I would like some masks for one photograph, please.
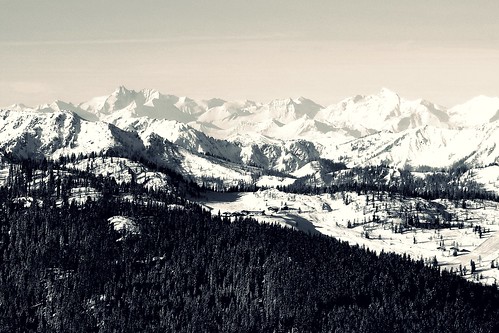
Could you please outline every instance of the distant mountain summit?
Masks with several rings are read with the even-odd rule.
[[[468,127],[481,125],[494,122],[499,120],[499,97],[478,96],[462,104],[455,106],[447,110],[453,126]]]
[[[51,112],[64,110],[73,112],[85,119],[91,121],[99,120],[112,123],[126,119],[146,117],[154,119],[174,120],[199,129],[204,128],[209,134],[218,138],[226,138],[234,135],[236,130],[241,128],[278,139],[281,131],[270,131],[261,124],[271,120],[280,128],[304,118],[316,121],[319,128],[313,132],[344,131],[355,138],[384,130],[398,132],[427,125],[440,128],[471,127],[490,123],[499,119],[499,97],[478,96],[465,103],[448,109],[423,99],[410,101],[401,97],[396,93],[386,88],[381,89],[379,93],[371,95],[357,95],[343,100],[338,103],[324,107],[305,97],[279,99],[275,99],[267,103],[260,103],[249,101],[227,101],[216,98],[198,101],[190,98],[171,95],[165,95],[154,89],[145,89],[140,91],[130,90],[122,85],[109,95],[98,97],[76,105],[58,100],[52,103],[33,107],[18,104],[5,108],[18,111],[28,111]],[[307,132],[290,133],[286,127],[288,135],[306,138],[303,134]]]
[[[499,98],[479,96],[449,109],[423,99],[408,100],[385,88],[372,95],[357,95],[328,106],[322,106],[304,97],[271,100],[267,103],[248,101],[227,101],[217,98],[199,100],[163,94],[153,89],[131,90],[121,85],[109,95],[97,97],[77,105],[57,100],[51,103],[33,107],[17,104],[7,108],[1,114],[3,122],[0,126],[0,148],[20,152],[21,140],[30,140],[32,148],[23,153],[50,154],[87,151],[91,149],[128,149],[112,137],[117,133],[135,133],[145,148],[149,142],[171,144],[193,153],[218,157],[230,162],[287,172],[295,171],[317,158],[328,158],[354,165],[387,163],[398,166],[430,165],[444,167],[456,162],[464,162],[479,166],[499,162]],[[50,125],[55,116],[66,119],[60,127]],[[93,126],[99,131],[82,130]]]
[[[114,91],[111,95],[99,97],[78,105],[78,109],[86,111],[80,115],[85,118],[88,113],[95,114],[96,118],[100,120],[111,122],[124,117],[129,118],[150,117],[148,118],[174,120],[185,123],[194,120],[196,115],[206,111],[204,107],[199,105],[194,101],[185,97],[179,97],[171,95],[163,95],[158,90],[146,89],[139,91],[129,90],[122,86]]]
[[[394,92],[384,88],[376,95],[363,96],[359,95],[344,100],[337,104],[331,105],[320,111],[319,117],[324,120],[339,127],[348,128],[349,130],[358,132],[361,136],[385,130],[397,132],[426,125],[447,128],[449,118],[444,108],[423,100],[409,101],[402,98]]]

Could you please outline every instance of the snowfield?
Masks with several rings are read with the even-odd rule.
[[[469,177],[473,180],[482,185],[485,190],[499,194],[499,165],[494,165],[487,167],[483,168],[479,168],[473,169],[467,172],[462,178]]]

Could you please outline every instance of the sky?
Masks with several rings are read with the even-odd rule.
[[[118,0],[67,0],[51,1],[29,0],[0,0],[0,106],[22,103],[32,106],[60,99],[77,104],[96,96],[108,95],[121,85],[136,90],[151,88],[163,93],[200,99],[219,97],[228,100],[252,100],[267,102],[272,99],[304,96],[324,105],[336,103],[345,97],[373,94],[386,87],[409,99],[423,98],[448,107],[462,103],[477,95],[499,96],[499,1],[493,0],[409,0],[351,0],[347,1],[327,0],[144,0],[138,1]]]

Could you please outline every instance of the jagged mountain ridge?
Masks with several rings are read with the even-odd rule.
[[[78,154],[87,154],[111,149],[130,153],[142,151],[144,147],[142,142],[135,133],[124,131],[111,124],[103,122],[91,122],[83,119],[74,113],[69,111],[38,112],[34,111],[20,112],[16,111],[2,110],[0,114],[0,149],[22,157],[50,156],[56,158],[61,155]]]
[[[244,152],[240,144],[213,139],[181,123],[164,120],[147,121],[144,117],[133,120],[129,128],[122,129],[112,124],[100,121],[91,122],[70,111],[62,111],[46,112],[1,110],[0,115],[0,150],[21,158],[35,158],[48,157],[54,159],[64,156],[89,155],[94,152],[109,152],[136,160],[141,159],[169,168],[189,179],[202,183],[213,183],[214,179],[221,179],[223,184],[252,183],[257,177],[272,169],[293,170],[317,158],[318,154],[311,143],[304,141],[296,141],[283,142],[281,146],[276,142],[259,147],[255,146]],[[182,135],[175,143],[167,139],[178,134]]]
[[[339,103],[325,107],[305,98],[274,100],[266,104],[249,101],[229,102],[219,99],[196,101],[189,98],[162,94],[156,90],[129,90],[122,86],[117,89],[109,96],[99,97],[77,105],[60,101],[32,108],[19,104],[9,107],[12,111],[3,113],[5,121],[16,113],[45,115],[49,117],[64,110],[77,115],[84,122],[101,128],[105,124],[110,124],[126,132],[136,132],[144,146],[151,136],[183,148],[194,154],[215,156],[232,163],[256,166],[265,170],[271,169],[290,173],[321,157],[343,161],[351,165],[387,163],[396,166],[413,166],[428,165],[444,167],[460,160],[478,166],[499,162],[497,126],[499,118],[499,98],[479,97],[459,106],[448,109],[425,100],[407,101],[386,88],[376,95],[347,98]],[[1,146],[12,150],[14,139],[9,133],[14,130],[4,125]],[[37,153],[52,154],[58,150],[47,149],[48,145],[40,145]],[[107,144],[92,146],[97,150],[105,150]],[[48,125],[47,132],[56,130]],[[22,127],[29,132],[31,126]]]
[[[380,132],[339,145],[325,154],[326,158],[342,161],[349,165],[376,165],[383,164],[402,168],[406,166],[411,166],[415,167],[424,166],[443,168],[463,162],[473,167],[480,167],[490,165],[499,162],[499,151],[498,147],[499,135],[499,123],[492,123],[476,128],[449,129],[426,126],[408,130],[400,133],[386,132]]]
[[[428,125],[445,128],[451,127],[448,115],[443,107],[424,100],[409,101],[400,97],[395,93],[385,88],[383,88],[378,95],[364,96],[358,95],[352,98],[348,98],[335,105],[332,105],[320,111],[319,118],[331,123],[336,123],[342,128],[347,128],[353,131],[357,131],[362,136],[385,130],[397,132]]]
[[[244,181],[250,184],[253,174],[262,173],[261,169],[245,166],[241,163],[231,163],[218,158],[196,153],[173,143],[153,132],[141,137],[137,132],[123,130],[112,124],[100,121],[89,122],[71,111],[55,111],[51,113],[28,111],[23,112],[7,110],[0,110],[0,151],[9,153],[18,158],[37,158],[46,157],[57,160],[60,156],[76,156],[102,152],[112,152],[116,155],[131,158],[135,160],[144,160],[173,170],[187,178],[202,183],[204,179],[221,178],[226,182],[237,182]]]
[[[6,108],[19,111],[30,110],[44,112],[50,112],[64,110],[73,111],[85,119],[93,121],[97,119],[112,123],[124,118],[138,118],[146,116],[150,118],[174,120],[210,131],[209,135],[219,138],[227,138],[241,127],[274,138],[281,139],[281,131],[273,132],[260,123],[272,120],[277,127],[284,127],[294,122],[312,120],[318,122],[325,133],[329,130],[343,130],[353,137],[359,137],[385,130],[397,132],[426,125],[447,128],[478,126],[499,119],[499,98],[479,96],[467,102],[448,109],[423,99],[411,101],[402,98],[391,90],[384,88],[377,94],[366,96],[358,95],[325,107],[303,97],[272,100],[268,103],[259,103],[251,101],[226,101],[216,98],[204,101],[197,101],[189,98],[163,94],[156,90],[146,89],[140,91],[130,90],[122,86],[109,95],[95,98],[77,105],[60,101],[31,108],[21,104],[17,104]]]

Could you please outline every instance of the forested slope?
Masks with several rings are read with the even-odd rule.
[[[397,255],[383,253],[378,257],[373,252],[346,244],[325,236],[310,235],[289,229],[259,223],[249,219],[230,222],[217,217],[186,201],[175,199],[175,206],[157,203],[131,202],[117,198],[89,199],[84,205],[66,204],[59,207],[33,204],[29,209],[12,203],[5,188],[1,194],[0,232],[0,327],[3,332],[288,332],[296,329],[301,332],[402,332],[498,332],[499,294],[496,287],[486,287],[466,282],[460,278]],[[107,219],[117,215],[132,217],[140,232],[115,231]]]

